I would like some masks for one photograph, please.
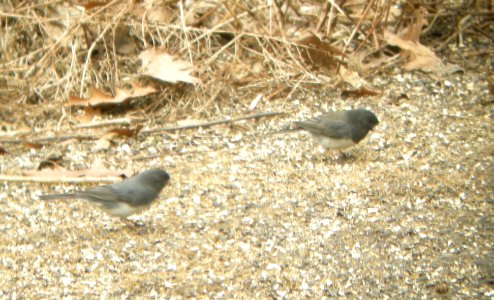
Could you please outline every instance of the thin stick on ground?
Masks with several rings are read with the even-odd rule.
[[[257,119],[263,117],[271,117],[281,115],[285,112],[262,112],[254,114],[230,119],[225,119],[212,121],[203,123],[187,125],[174,127],[169,127],[154,129],[142,130],[139,134],[151,134],[149,135],[159,134],[163,132],[175,131],[180,130],[198,128],[203,127],[210,127],[215,125],[232,123],[243,120],[253,119]]]
[[[89,183],[93,182],[98,183],[110,183],[114,182],[121,181],[121,177],[114,176],[98,177],[91,176],[83,177],[69,177],[65,178],[59,177],[34,176],[10,175],[0,175],[0,182],[27,182],[50,183]]]
[[[224,119],[195,124],[181,126],[160,128],[152,129],[147,129],[140,131],[140,135],[152,135],[159,134],[165,132],[176,131],[204,127],[210,127],[215,125],[232,123],[243,120],[256,119],[263,117],[271,117],[281,115],[285,112],[263,112],[230,119]],[[85,140],[93,140],[101,138],[101,131],[95,132],[97,133],[84,135],[82,134],[73,134],[62,136],[57,136],[37,138],[31,139],[27,138],[7,139],[0,139],[0,143],[12,144],[16,144],[23,143],[27,141],[34,143],[39,143],[57,141],[59,142],[72,139]]]

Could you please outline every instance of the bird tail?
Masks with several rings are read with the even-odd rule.
[[[42,200],[52,200],[69,199],[73,199],[78,197],[77,194],[72,193],[70,194],[60,194],[42,195],[38,197]]]
[[[307,130],[305,131],[317,130],[317,124],[311,120],[306,120],[308,121],[300,121],[294,122],[294,128],[297,130]]]

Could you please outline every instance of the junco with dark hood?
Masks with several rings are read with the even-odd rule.
[[[133,214],[140,212],[149,207],[170,179],[169,174],[161,169],[154,168],[147,170],[125,180],[108,185],[91,188],[87,190],[73,193],[63,194],[43,195],[39,198],[43,200],[68,199],[83,199],[96,204],[103,210],[110,215],[119,217],[123,219]]]
[[[368,133],[371,130],[379,123],[378,119],[374,113],[365,109],[355,109],[342,111],[330,112],[308,120],[294,123],[294,130],[304,130],[310,132],[315,140],[326,149],[335,149],[342,150],[353,146],[360,142]]]

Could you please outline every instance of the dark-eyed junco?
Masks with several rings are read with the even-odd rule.
[[[378,119],[374,113],[365,109],[354,109],[352,110],[330,112],[308,120],[294,123],[296,130],[304,130],[310,132],[317,142],[327,149],[338,149],[340,150],[354,146],[362,140],[368,133],[372,129],[379,123]]]
[[[148,208],[157,197],[160,192],[170,179],[169,174],[163,170],[154,168],[147,170],[125,180],[108,185],[91,188],[85,191],[80,191],[73,193],[63,194],[43,195],[39,198],[43,200],[66,199],[83,199],[99,205],[99,207],[110,215],[124,218]]]

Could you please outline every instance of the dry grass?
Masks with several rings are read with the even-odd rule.
[[[393,6],[391,1],[354,2],[335,7],[314,3],[285,2],[270,6],[261,1],[252,1],[247,4],[225,1],[193,3],[185,7],[180,2],[152,1],[138,5],[132,1],[115,1],[83,11],[81,7],[58,2],[20,3],[6,1],[2,6],[2,24],[5,34],[0,37],[0,59],[5,81],[0,83],[4,103],[16,98],[16,103],[58,103],[67,99],[69,95],[87,95],[87,90],[93,86],[111,91],[138,76],[139,61],[136,55],[140,50],[158,46],[194,64],[202,84],[194,90],[181,86],[160,85],[161,93],[152,103],[143,102],[152,111],[163,107],[177,118],[193,111],[208,115],[225,115],[224,107],[253,98],[258,94],[263,94],[267,100],[284,97],[298,91],[309,91],[314,87],[328,82],[326,77],[317,77],[316,69],[322,69],[324,76],[338,77],[335,66],[341,65],[367,76],[379,70],[382,65],[374,63],[384,60],[393,53],[383,45],[382,33],[385,28],[394,32],[400,31],[416,21],[416,11],[427,10],[425,18],[429,24],[422,37],[431,46],[443,47],[445,42],[460,37],[463,44],[471,45],[470,37],[482,37],[489,28],[488,3],[478,1],[466,9],[452,1],[436,6],[418,2],[406,2]],[[454,32],[444,29],[461,22],[460,31]],[[329,81],[334,86],[342,82],[338,79]],[[385,66],[393,65],[397,61],[386,61]],[[482,55],[487,53],[478,52],[472,55]],[[455,49],[446,49],[454,54]]]
[[[267,5],[263,2],[196,1],[188,7],[172,1],[170,21],[165,24],[151,23],[132,1],[114,1],[87,11],[81,18],[70,20],[61,39],[53,38],[50,22],[62,23],[64,14],[54,17],[58,2],[23,3],[17,7],[8,1],[1,4],[0,59],[5,80],[0,78],[1,129],[6,133],[25,130],[27,134],[12,137],[19,140],[70,132],[100,134],[94,128],[77,129],[73,111],[59,113],[61,104],[70,95],[83,95],[92,86],[111,90],[138,76],[137,53],[119,53],[130,39],[136,46],[130,50],[160,46],[196,65],[201,85],[151,83],[160,88],[160,93],[133,101],[130,106],[101,117],[124,116],[139,118],[150,128],[163,127],[183,118],[208,119],[252,113],[246,108],[258,94],[264,95],[255,110],[287,112],[285,116],[116,141],[112,148],[95,150],[93,140],[46,143],[41,150],[28,149],[0,139],[8,153],[1,155],[0,174],[18,174],[23,169],[33,170],[52,153],[63,154],[63,165],[69,169],[84,169],[100,159],[111,169],[162,167],[173,176],[159,203],[135,219],[147,225],[134,229],[81,202],[38,202],[37,194],[84,186],[14,182],[2,182],[0,230],[0,296],[7,298],[308,298],[341,297],[371,299],[460,298],[488,298],[494,296],[493,181],[493,110],[489,104],[485,77],[492,60],[488,28],[493,28],[489,16],[480,14],[491,8],[480,0],[469,10],[460,10],[449,1],[438,7],[417,2],[415,7],[426,7],[431,26],[425,34],[429,46],[443,49],[443,54],[465,54],[469,59],[454,61],[467,71],[442,77],[400,71],[394,60],[373,69],[362,68],[362,62],[388,57],[392,49],[382,47],[381,30],[385,24],[397,30],[413,22],[410,4],[399,18],[390,20],[391,2],[368,2],[374,6],[346,6],[335,22],[319,21],[325,7],[299,15],[300,3],[291,1],[292,7]],[[364,106],[374,111],[382,122],[345,160],[329,152],[321,157],[309,138],[296,134],[268,135],[292,122],[330,110]],[[384,92],[380,97],[341,98],[339,91],[346,87],[335,71],[338,63],[365,78],[371,86]],[[328,44],[302,44],[299,39],[308,29],[318,33]],[[463,31],[439,34],[442,24],[457,24],[463,19]],[[450,43],[460,35],[468,48],[461,50]],[[323,60],[308,63],[306,55]],[[336,55],[331,45],[347,56]],[[329,52],[337,59],[327,61]],[[328,16],[337,12],[329,7]],[[316,54],[323,47],[325,55]]]

